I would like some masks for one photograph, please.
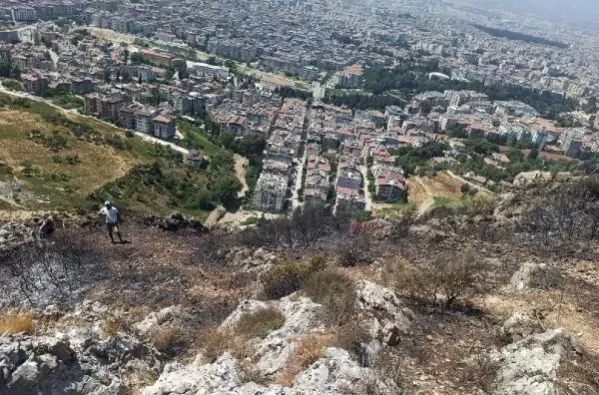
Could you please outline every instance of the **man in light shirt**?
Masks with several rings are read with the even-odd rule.
[[[119,228],[120,220],[121,220],[120,215],[116,207],[113,206],[110,201],[106,200],[104,204],[104,207],[100,210],[100,214],[105,216],[107,229],[112,243],[114,244],[115,242],[113,234],[116,233],[121,244],[125,243],[124,242]]]

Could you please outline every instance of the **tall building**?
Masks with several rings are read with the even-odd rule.
[[[12,14],[14,21],[23,22],[30,22],[37,21],[38,19],[37,11],[33,8],[29,7],[21,7],[12,9]]]
[[[548,132],[545,130],[534,130],[532,134],[532,141],[535,147],[536,148],[540,151],[542,151],[545,147],[547,143],[548,137]]]

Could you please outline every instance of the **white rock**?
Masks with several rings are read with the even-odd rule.
[[[182,314],[181,306],[171,306],[161,310],[157,312],[153,312],[149,314],[140,322],[134,325],[134,328],[142,334],[147,334],[152,331],[155,327],[164,323]]]
[[[401,334],[409,333],[414,322],[414,315],[412,311],[403,306],[401,302],[393,291],[380,285],[367,281],[360,281],[358,284],[357,299],[358,306],[370,321],[369,328],[373,338],[389,345],[397,345],[400,341]]]
[[[498,368],[496,376],[496,394],[501,395],[527,394],[536,395],[553,395],[556,391],[554,384],[556,373],[560,365],[560,361],[566,350],[572,347],[571,338],[559,329],[528,337],[518,342],[504,347],[490,353],[491,360]]]

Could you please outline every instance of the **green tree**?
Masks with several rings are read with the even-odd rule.
[[[242,186],[240,182],[233,173],[216,173],[218,175],[212,179],[210,188],[212,192],[213,199],[221,203],[225,206],[229,206],[235,203],[238,199],[237,194],[241,190]]]
[[[149,61],[142,53],[138,52],[135,52],[130,55],[130,59],[132,64],[147,64],[150,62]]]

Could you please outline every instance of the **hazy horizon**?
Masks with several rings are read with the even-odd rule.
[[[557,21],[575,23],[595,23],[599,16],[599,2],[587,0],[571,0],[567,1],[557,0],[476,0],[475,2],[479,4],[483,4],[489,7],[498,8],[513,11],[535,14],[546,19]],[[586,28],[590,26],[579,26],[582,28]]]

